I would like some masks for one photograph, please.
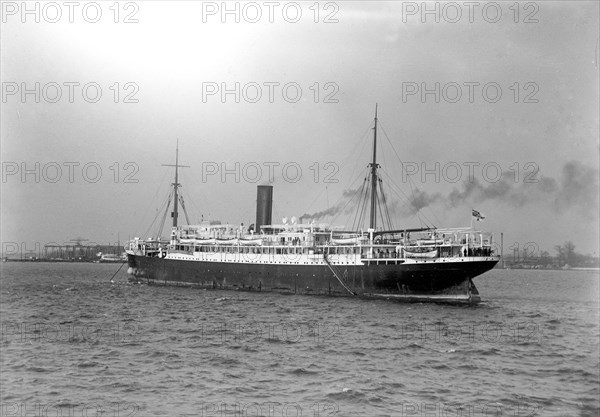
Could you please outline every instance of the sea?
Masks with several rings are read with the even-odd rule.
[[[11,262],[1,264],[0,295],[0,416],[308,416],[424,416],[600,416],[600,386],[599,271],[493,270],[474,280],[484,301],[476,307],[429,304],[403,304],[391,301],[340,297],[290,295],[130,284],[125,269],[118,264]]]

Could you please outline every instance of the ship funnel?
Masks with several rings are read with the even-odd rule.
[[[272,217],[272,206],[273,186],[267,185],[259,185],[257,188],[257,205],[255,229],[258,234],[261,230],[261,226],[266,225],[271,225]]]

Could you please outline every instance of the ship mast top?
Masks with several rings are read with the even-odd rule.
[[[163,164],[163,166],[168,166],[175,167],[175,180],[172,184],[174,188],[174,209],[172,213],[173,223],[172,222],[173,227],[177,227],[178,211],[178,188],[182,185],[178,183],[178,168],[189,167],[185,165],[179,165],[178,160],[178,140],[177,138],[176,155],[176,159],[175,164]]]
[[[377,132],[377,105],[376,103],[375,111],[373,143],[373,159],[369,166],[371,169],[371,200],[370,223],[370,228],[375,230],[377,222],[376,212],[377,198],[377,169],[379,166],[376,161]]]

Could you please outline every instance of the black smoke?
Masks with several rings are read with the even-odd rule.
[[[362,189],[362,187],[354,190],[348,189],[344,190],[340,199],[335,205],[327,209],[310,214],[306,213],[301,216],[302,221],[317,220],[326,217],[330,216],[334,216],[342,212],[347,213],[352,212],[355,207],[351,204],[349,204],[351,200],[356,197],[358,202],[358,194]]]
[[[582,215],[591,219],[597,218],[599,204],[600,182],[598,169],[584,165],[578,161],[569,161],[563,165],[560,175],[556,178],[540,175],[528,175],[532,172],[521,172],[517,182],[513,171],[504,172],[497,182],[483,182],[475,178],[463,182],[459,188],[455,188],[446,195],[439,193],[429,193],[417,188],[413,190],[410,201],[402,206],[398,201],[388,202],[388,208],[390,212],[406,216],[412,215],[421,210],[432,205],[440,203],[448,209],[490,201],[494,201],[510,207],[522,207],[528,204],[537,203],[545,203],[557,213],[561,213],[570,210],[576,210]],[[324,217],[337,215],[342,212],[349,213],[355,210],[357,206],[348,203],[361,189],[353,190],[345,190],[342,197],[338,203],[328,209],[311,214],[305,214],[301,217],[306,220],[317,220]]]
[[[597,217],[599,201],[599,173],[598,169],[587,166],[577,161],[571,161],[564,164],[560,175],[557,179],[545,176],[534,176],[520,175],[520,181],[515,181],[514,172],[505,172],[497,182],[484,183],[476,179],[463,182],[460,188],[454,188],[444,199],[439,193],[431,194],[417,189],[414,193],[414,201],[409,205],[410,209],[417,211],[439,201],[443,201],[445,206],[449,208],[488,201],[495,201],[513,207],[520,207],[532,203],[547,203],[557,212],[574,209],[586,216],[592,218]]]

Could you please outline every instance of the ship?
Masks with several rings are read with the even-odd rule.
[[[386,299],[407,302],[429,302],[473,305],[481,302],[481,297],[472,279],[494,268],[500,258],[494,249],[491,233],[474,229],[472,219],[469,227],[441,228],[433,226],[414,228],[388,227],[377,215],[386,212],[377,205],[385,201],[377,159],[377,138],[378,120],[376,107],[373,128],[372,160],[368,164],[364,183],[362,211],[366,227],[349,230],[296,218],[284,219],[278,224],[272,223],[273,185],[257,185],[256,221],[249,227],[206,221],[193,225],[178,225],[179,204],[185,210],[184,202],[179,193],[178,169],[187,166],[179,164],[179,148],[177,144],[174,166],[175,176],[163,221],[173,200],[172,225],[168,240],[157,237],[136,237],[125,244],[130,280],[149,284],[185,286],[210,289]],[[368,224],[366,207],[370,207]]]
[[[96,255],[100,257],[94,262],[99,263],[123,263],[124,261],[124,257],[120,255],[112,254],[105,254],[101,252],[100,252]]]

